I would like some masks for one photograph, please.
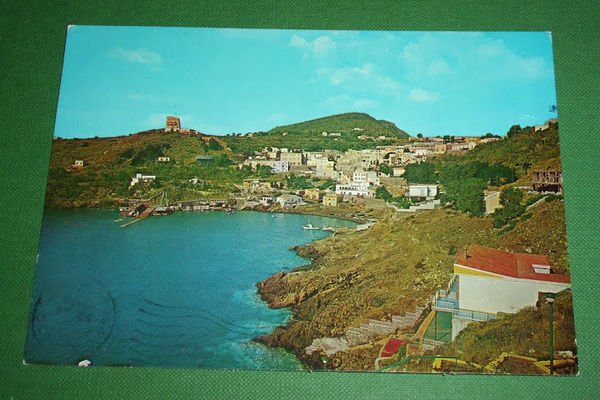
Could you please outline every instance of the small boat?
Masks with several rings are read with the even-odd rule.
[[[309,223],[310,224],[304,225],[303,224],[303,229],[306,230],[320,230],[321,228],[314,226],[313,225]]]
[[[321,229],[324,231],[334,231],[334,228],[329,226],[325,226]]]

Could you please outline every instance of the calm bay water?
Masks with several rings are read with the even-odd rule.
[[[292,269],[307,262],[288,248],[328,236],[327,232],[302,230],[302,225],[310,223],[316,226],[351,226],[349,222],[328,218],[302,215],[241,212],[231,215],[217,212],[197,213],[179,213],[166,217],[152,217],[124,229],[117,212],[104,210],[49,210],[44,217],[33,294],[33,305],[25,356],[28,363],[74,364],[83,359],[90,359],[94,365],[132,365],[176,367],[275,369],[301,369],[300,365],[292,354],[251,342],[255,336],[272,332],[275,327],[285,323],[290,314],[288,310],[272,310],[257,296],[255,284],[278,271]]]

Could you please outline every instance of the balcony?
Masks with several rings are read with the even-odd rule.
[[[441,312],[448,312],[452,313],[453,318],[465,319],[466,320],[482,322],[491,320],[496,318],[497,315],[483,312],[466,310],[461,309],[457,297],[458,278],[455,275],[450,282],[447,289],[442,289],[438,290],[432,300],[432,309]]]
[[[483,322],[491,320],[496,319],[496,315],[488,313],[476,311],[458,309],[453,312],[453,317],[456,318],[468,320],[473,321]]]

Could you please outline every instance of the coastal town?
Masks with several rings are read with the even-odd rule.
[[[439,207],[439,185],[420,182],[409,182],[404,176],[407,165],[422,163],[443,156],[462,155],[484,144],[503,140],[498,136],[489,134],[482,137],[459,137],[449,136],[425,138],[421,137],[410,137],[405,144],[382,146],[378,145],[371,149],[342,151],[327,149],[320,151],[307,151],[303,149],[266,147],[239,162],[238,169],[245,168],[263,177],[248,178],[236,186],[237,191],[219,199],[192,199],[156,205],[153,209],[152,215],[164,215],[177,210],[190,211],[222,210],[229,211],[237,209],[274,208],[290,209],[309,204],[320,204],[325,208],[337,207],[343,203],[370,209],[382,209],[389,206],[399,212],[413,212]],[[537,170],[530,185],[532,190],[562,192],[562,178],[559,169]],[[168,116],[164,133],[178,133],[182,135],[196,135],[209,143],[211,138],[195,130],[182,128],[179,117]],[[500,190],[485,190],[485,214],[492,214],[500,205]],[[156,174],[137,173],[130,179],[129,190],[144,185],[151,185],[157,178]],[[147,202],[130,203],[136,200],[127,199],[128,206],[122,208],[124,215],[138,217],[151,205]],[[200,165],[209,165],[215,160],[213,155],[196,155],[195,162]],[[558,123],[553,119],[533,128],[535,132],[541,132]],[[397,204],[385,201],[378,189],[392,197],[403,198]],[[193,186],[198,185],[202,180],[191,175],[185,183]],[[160,164],[171,163],[171,158],[167,156],[157,156],[155,161]],[[365,135],[357,135],[360,140],[384,140],[385,136],[374,137]],[[322,131],[321,136],[339,138],[342,133]],[[78,169],[84,168],[85,160],[75,160],[71,168]],[[290,184],[289,176],[301,179],[300,185]],[[362,128],[354,127],[352,131],[361,132]]]
[[[550,119],[545,124],[524,128],[512,126],[507,135],[409,137],[392,144],[379,144],[389,138],[383,135],[364,134],[363,128],[356,126],[340,131],[313,132],[322,142],[323,149],[310,151],[303,148],[267,146],[239,155],[230,149],[226,140],[182,127],[179,117],[168,116],[164,129],[155,131],[155,136],[168,135],[195,140],[216,151],[189,155],[185,161],[194,168],[210,168],[226,159],[223,169],[241,174],[227,192],[192,199],[195,188],[208,186],[206,177],[180,175],[173,184],[160,174],[166,166],[176,166],[173,152],[161,151],[149,158],[127,183],[129,197],[118,200],[124,228],[151,216],[164,216],[176,212],[201,212],[218,211],[229,214],[244,210],[313,214],[346,219],[360,223],[354,229],[307,225],[297,229],[321,229],[334,232],[331,240],[356,241],[359,234],[378,239],[380,227],[407,223],[412,216],[424,220],[450,217],[455,212],[492,221],[498,235],[510,235],[511,230],[541,209],[555,206],[557,198],[562,203],[562,176],[557,159],[537,163],[529,161],[511,166],[470,161],[471,155],[528,136],[546,141],[558,131],[558,120]],[[492,323],[505,320],[505,315],[550,309],[557,298],[564,303],[570,288],[569,268],[527,247],[518,253],[482,240],[450,245],[447,255],[438,261],[439,274],[427,285],[418,282],[410,305],[381,314],[358,318],[329,332],[338,334],[308,336],[303,346],[291,346],[272,337],[256,339],[274,347],[282,346],[294,352],[310,369],[356,369],[357,357],[361,369],[384,371],[449,371],[499,373],[506,371],[538,374],[573,373],[577,364],[576,353],[563,336],[560,348],[551,343],[525,355],[511,350],[510,345],[499,345],[493,359],[461,358],[453,346],[463,331],[474,323]],[[273,308],[290,307],[297,313],[306,300],[321,297],[332,289],[316,288],[310,294],[305,282],[301,284],[288,280],[318,268],[319,261],[312,256],[313,268],[297,274],[280,273],[258,284],[259,295]],[[327,142],[335,143],[351,134],[354,140],[370,142],[369,148],[340,150],[327,147]],[[63,168],[69,173],[78,174],[94,166],[94,160],[80,158]],[[164,187],[169,184],[191,188],[185,198],[172,198]],[[475,172],[460,172],[455,180],[446,177],[456,164],[472,166]],[[462,187],[456,182],[479,178],[477,188]],[[346,270],[336,280],[353,279]],[[276,134],[288,138],[294,134],[284,131]],[[418,261],[416,268],[425,268],[426,261]],[[239,139],[251,140],[255,134],[248,134]],[[278,292],[289,285],[288,291]]]

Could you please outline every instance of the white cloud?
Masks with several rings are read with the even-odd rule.
[[[380,73],[373,64],[367,63],[359,67],[325,68],[319,68],[317,72],[319,76],[327,79],[333,85],[361,91],[394,94],[399,90],[401,86],[399,82],[388,76]]]
[[[546,78],[552,75],[552,67],[544,58],[519,53],[508,47],[504,40],[490,37],[480,33],[451,32],[442,34],[423,34],[416,40],[405,45],[397,57],[406,69],[406,79],[415,82],[430,79],[447,79],[450,74],[457,79],[467,79],[471,82],[486,81],[510,82],[535,80]]]
[[[537,118],[536,117],[535,115],[525,114],[520,114],[519,116],[520,120],[527,121],[533,121]]]
[[[371,64],[366,64],[361,67],[345,67],[334,69],[336,68],[319,68],[317,72],[321,76],[328,78],[331,84],[338,86],[343,84],[347,82],[351,82],[371,75],[373,68]]]
[[[290,40],[288,44],[292,47],[301,48],[304,52],[304,58],[306,58],[310,55],[317,57],[322,57],[329,54],[336,49],[337,46],[335,41],[330,37],[326,35],[322,35],[311,41],[310,41],[299,35],[294,34]]]
[[[442,75],[447,74],[452,72],[451,68],[445,60],[441,59],[437,59],[432,62],[428,65],[427,71],[428,75],[433,76]]]
[[[323,55],[336,48],[336,43],[328,36],[320,36],[312,42],[312,48],[314,53],[318,55]]]
[[[293,47],[303,48],[307,48],[311,45],[310,44],[307,40],[302,37],[298,35],[293,35],[291,39],[290,40],[289,45]]]
[[[329,108],[334,108],[340,111],[362,111],[375,108],[379,106],[379,102],[371,99],[363,98],[354,98],[345,94],[333,96],[326,99],[322,104],[323,105]]]
[[[439,93],[430,91],[423,89],[419,88],[415,88],[410,91],[408,95],[409,99],[416,102],[433,102],[438,101],[440,97]]]
[[[162,58],[160,54],[151,50],[145,49],[137,49],[133,50],[121,48],[116,48],[111,52],[111,56],[131,63],[150,64],[159,64],[162,62]]]

